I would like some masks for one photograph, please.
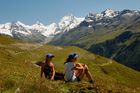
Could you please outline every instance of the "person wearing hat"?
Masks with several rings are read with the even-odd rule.
[[[41,76],[42,78],[44,72],[44,76],[49,79],[52,80],[54,80],[55,73],[54,64],[52,62],[52,58],[54,58],[54,55],[49,53],[49,54],[46,55],[46,59],[45,62],[41,67]]]
[[[54,66],[54,64],[52,62],[52,58],[54,58],[54,55],[49,53],[49,54],[46,55],[46,58],[45,63],[42,63],[42,61],[40,67],[41,65],[41,78],[43,75],[44,72],[44,76],[49,79],[52,80],[64,80],[64,74],[59,72],[56,72]]]
[[[77,61],[78,55],[76,53],[73,53],[69,54],[69,55],[65,63],[64,62],[65,68],[65,72],[64,70],[65,76],[64,77],[65,81],[81,81],[81,79],[82,79],[85,74],[86,76],[89,80],[90,83],[93,83],[94,81],[92,78],[91,74],[88,69],[87,65],[78,63],[76,63]]]

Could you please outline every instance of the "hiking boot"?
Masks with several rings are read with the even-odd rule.
[[[78,77],[77,76],[77,81],[80,82],[82,80]]]
[[[89,83],[95,83],[95,80],[90,80]]]

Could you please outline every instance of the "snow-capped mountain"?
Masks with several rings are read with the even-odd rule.
[[[111,9],[106,9],[106,10],[100,13],[90,13],[85,17],[87,18],[85,18],[87,22],[95,21],[96,21],[106,18],[112,18],[118,15],[120,13],[117,11],[115,11]],[[89,20],[90,20],[91,21],[89,21]]]
[[[47,30],[47,26],[44,25],[38,21],[30,27],[32,30],[37,30],[35,31],[41,32],[45,30]]]
[[[12,33],[12,35],[19,35],[20,34],[28,36],[32,35],[32,32],[27,28],[31,28],[29,26],[24,24],[19,21],[16,22],[11,24],[11,28],[9,29]]]
[[[64,16],[58,24],[59,28],[64,31],[70,31],[68,30],[72,29],[81,23],[84,19],[85,18],[78,18],[72,15],[70,16]]]
[[[46,42],[47,39],[46,38],[52,37],[60,33],[64,33],[66,31],[70,31],[68,30],[72,29],[81,23],[84,19],[85,18],[78,18],[72,15],[68,16],[64,16],[58,24],[54,23],[53,23],[49,25],[45,25],[39,22],[37,22],[34,24],[30,26],[28,25],[26,25],[19,21],[15,22],[8,23],[4,24],[0,24],[0,34],[3,34],[11,36],[15,38],[28,40],[29,38],[29,41],[35,41],[31,39],[33,38],[31,37],[36,37],[36,39],[40,39],[40,38],[42,39],[38,41],[45,42]]]
[[[140,29],[133,30],[135,27],[132,30],[131,24],[132,26],[132,24],[136,25],[135,24],[140,22],[140,11],[132,10],[124,9],[126,10],[120,11],[115,11],[111,9],[106,9],[106,10],[100,13],[90,13],[85,17],[84,21],[83,21],[75,28],[61,35],[57,35],[51,40],[50,44],[61,45],[77,45],[83,47],[87,45],[88,45],[89,41],[91,42],[90,44],[92,44],[92,40],[93,39],[95,34],[99,35],[100,33],[102,37],[102,34],[107,33],[113,33],[113,31],[120,31],[120,28],[122,31],[122,28],[127,28],[127,30],[132,31],[138,32],[139,30]],[[130,27],[131,29],[129,29]],[[84,43],[85,42],[87,43]]]
[[[114,25],[115,22],[115,24],[118,23],[119,24],[123,22],[124,21],[126,21],[123,19],[127,19],[128,22],[129,18],[131,21],[131,16],[133,20],[135,18],[139,16],[140,16],[140,11],[134,10],[124,9],[126,10],[120,11],[115,11],[111,9],[106,9],[106,10],[100,13],[89,13],[85,18],[85,23],[89,26],[87,27],[92,27],[98,25]]]

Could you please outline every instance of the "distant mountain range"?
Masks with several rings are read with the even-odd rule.
[[[0,24],[0,34],[3,34],[11,36],[17,39],[21,39],[22,40],[36,42],[41,43],[45,43],[49,41],[50,41],[51,38],[60,33],[64,33],[66,31],[70,31],[68,30],[72,29],[81,23],[84,19],[85,18],[78,18],[72,15],[68,16],[64,16],[60,21],[58,24],[54,23],[51,24],[46,26],[39,22],[37,22],[34,24],[30,26],[28,25],[26,25],[19,21],[15,22],[8,23],[2,24]]]
[[[140,57],[139,59],[140,53],[140,11],[136,10],[131,10],[127,9],[120,11],[115,11],[111,9],[106,9],[106,10],[100,13],[89,13],[86,17],[82,18],[78,18],[72,15],[66,16],[65,16],[61,19],[59,23],[53,23],[51,24],[46,26],[41,23],[37,22],[37,23],[30,26],[24,24],[18,21],[16,22],[8,23],[4,24],[0,24],[0,33],[8,35],[17,39],[34,42],[43,43],[47,43],[55,45],[71,45],[78,46],[87,50],[94,53],[110,58],[116,60],[121,63],[134,69],[140,71]]]
[[[42,43],[43,42],[45,43],[50,41],[52,38],[57,37],[57,38],[59,37],[66,32],[68,32],[76,28],[80,28],[79,27],[83,29],[88,28],[93,28],[95,31],[96,29],[98,30],[102,28],[102,26],[107,26],[111,29],[109,30],[113,30],[112,28],[116,27],[121,24],[123,23],[124,25],[131,22],[133,20],[140,16],[140,11],[132,10],[115,11],[111,9],[106,9],[106,10],[100,13],[89,13],[86,17],[80,18],[78,18],[72,15],[66,16],[65,16],[61,19],[59,23],[53,23],[49,25],[46,26],[39,22],[37,22],[34,24],[30,26],[28,25],[26,25],[19,21],[15,22],[11,22],[3,24],[0,24],[0,34],[4,34],[9,35],[15,38],[24,40],[29,41]]]

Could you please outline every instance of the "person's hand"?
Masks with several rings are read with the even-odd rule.
[[[49,79],[53,81],[55,79],[53,78]]]
[[[87,65],[83,64],[85,65],[83,65],[84,69],[88,69]]]
[[[75,70],[75,67],[74,67],[70,70]]]

